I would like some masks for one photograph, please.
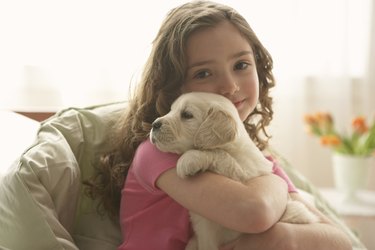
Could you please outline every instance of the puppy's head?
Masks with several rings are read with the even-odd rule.
[[[219,147],[235,139],[237,132],[237,124],[240,119],[236,109],[232,103],[226,98],[222,96],[210,93],[192,92],[180,96],[172,105],[169,113],[162,117],[157,118],[153,123],[150,138],[152,142],[162,151],[171,152],[181,154],[190,149],[211,149]]]

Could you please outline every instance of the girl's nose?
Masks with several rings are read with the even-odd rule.
[[[235,92],[239,91],[239,87],[238,83],[233,75],[229,73],[227,73],[221,77],[219,87],[220,85],[220,94],[224,96],[230,96],[234,94]]]

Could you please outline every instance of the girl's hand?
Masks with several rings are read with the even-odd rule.
[[[284,229],[281,229],[283,225],[280,225],[280,223],[276,223],[273,227],[266,231],[261,233],[255,234],[243,234],[237,239],[224,245],[220,246],[219,250],[260,250],[258,249],[266,250],[277,249],[281,250],[287,249],[289,250],[293,248],[288,249],[288,247],[281,247],[282,245],[278,243],[283,243],[283,239],[286,235]]]
[[[291,195],[293,199],[301,201],[313,212],[320,217],[321,223],[303,224],[293,224],[278,222],[268,230],[264,232],[256,234],[244,234],[238,239],[220,247],[219,250],[254,250],[258,249],[267,250],[276,249],[280,250],[301,249],[307,250],[312,249],[326,249],[351,250],[351,243],[348,237],[342,232],[324,215],[314,207],[307,203],[296,193],[292,193]]]

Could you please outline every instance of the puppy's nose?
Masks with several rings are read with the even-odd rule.
[[[153,130],[157,130],[162,126],[162,122],[160,121],[154,121],[152,124],[152,128]]]

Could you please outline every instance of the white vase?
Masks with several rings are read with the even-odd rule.
[[[335,187],[341,192],[343,197],[344,201],[352,201],[356,200],[356,191],[366,186],[367,178],[369,169],[372,162],[372,157],[359,156],[355,156],[339,154],[335,153],[332,158],[333,162],[333,171]]]

